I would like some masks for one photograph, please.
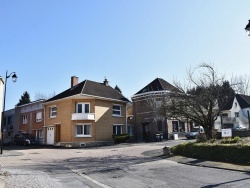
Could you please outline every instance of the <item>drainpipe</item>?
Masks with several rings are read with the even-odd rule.
[[[250,119],[249,110],[247,110],[248,117],[248,121],[249,127],[250,129]]]

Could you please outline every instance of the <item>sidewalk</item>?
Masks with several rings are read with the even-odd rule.
[[[165,156],[163,155],[163,151],[162,149],[158,149],[158,150],[149,151],[144,153],[144,155],[152,157],[161,157],[164,159],[171,160],[181,164],[196,166],[204,167],[221,169],[228,170],[243,172],[250,173],[250,165],[248,166],[246,165],[234,164],[222,162],[208,161],[197,159],[184,157],[182,156]]]

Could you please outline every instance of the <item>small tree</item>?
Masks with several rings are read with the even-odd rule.
[[[19,99],[19,103],[16,105],[18,106],[29,103],[31,102],[29,93],[26,91],[25,91],[21,97],[21,99]]]
[[[55,96],[56,95],[55,92],[51,94],[47,94],[40,92],[36,92],[35,94],[35,98],[34,96],[35,100],[45,99],[46,100]]]

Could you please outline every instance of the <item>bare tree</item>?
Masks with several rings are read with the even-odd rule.
[[[229,98],[235,95],[234,91],[228,81],[225,80],[224,76],[219,74],[214,68],[213,65],[203,63],[198,66],[194,68],[190,68],[187,72],[187,78],[185,83],[183,84],[176,80],[174,81],[174,85],[177,89],[172,91],[167,95],[148,100],[148,103],[151,108],[154,109],[157,114],[165,114],[165,117],[171,117],[179,119],[188,119],[193,121],[204,127],[206,132],[207,136],[211,137],[211,132],[215,121]],[[159,100],[164,101],[161,106],[157,108],[157,101]]]
[[[235,84],[234,85],[233,87],[236,92],[237,93],[241,94],[250,95],[250,76],[245,74],[246,75],[236,76],[232,76],[231,81],[231,82]]]
[[[35,100],[39,100],[42,99],[46,100],[50,98],[51,98],[57,94],[54,92],[50,94],[46,94],[41,92],[36,92],[35,94],[35,98],[34,96]]]

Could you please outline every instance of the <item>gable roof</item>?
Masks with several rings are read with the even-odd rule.
[[[145,93],[147,92],[158,91],[168,90],[169,91],[176,90],[176,88],[172,85],[163,79],[159,78],[157,78],[154,80],[139,91],[134,95]]]
[[[236,98],[241,108],[246,108],[250,107],[250,96],[245,95],[241,94],[236,94]]]
[[[235,98],[237,99],[235,100],[237,100],[239,104],[242,109],[245,108],[246,108],[250,107],[250,96],[245,95],[241,94],[236,94],[235,97],[232,97],[229,98],[226,104],[223,108],[222,110],[228,110],[232,109],[233,103]]]
[[[130,101],[126,98],[120,93],[111,87],[112,86],[105,85],[102,83],[100,83],[88,80],[84,80],[84,81],[78,84],[73,87],[68,89],[49,99],[45,102],[48,102],[61,99],[75,95],[79,94],[83,94],[88,95],[100,97],[112,99],[119,100],[126,102],[128,102]]]
[[[233,102],[235,97],[232,97],[228,98],[228,99],[225,105],[225,106],[222,107],[222,110],[231,110],[233,105]]]

